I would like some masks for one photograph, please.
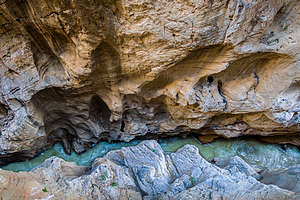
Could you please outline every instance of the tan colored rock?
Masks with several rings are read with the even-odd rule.
[[[11,0],[0,2],[0,45],[1,109],[0,164],[32,156],[57,141],[63,142],[67,153],[73,149],[77,152],[82,152],[101,139],[129,141],[137,136],[156,134],[172,135],[190,131],[197,132],[207,128],[214,130],[214,134],[226,137],[237,137],[243,135],[263,135],[290,134],[298,132],[299,92],[300,2],[294,0],[196,1],[170,0],[150,1],[117,0],[113,1],[48,1],[28,0],[24,1]]]
[[[284,144],[290,144],[298,146],[300,146],[300,136],[298,135],[291,135],[287,136],[283,135],[276,135],[278,136],[261,137],[259,137],[259,140],[265,142],[269,143]]]
[[[10,200],[17,199],[21,200],[32,199],[45,199],[49,197],[49,193],[44,188],[46,187],[36,180],[34,176],[29,173],[25,172],[16,173],[2,170],[0,168],[0,193],[1,199],[6,200]],[[43,192],[43,188],[44,190],[46,192]]]
[[[200,135],[196,137],[198,138],[200,142],[206,144],[204,143],[209,143],[220,137],[221,136],[215,135]]]

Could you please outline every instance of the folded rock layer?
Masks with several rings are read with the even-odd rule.
[[[61,141],[68,153],[73,149],[79,153],[84,151],[102,139],[128,141],[136,137],[147,135],[172,135],[189,132],[218,135],[224,137],[236,137],[244,135],[281,136],[292,134],[299,138],[299,111],[300,23],[300,2],[295,0],[230,0],[224,1],[158,0],[111,0],[107,1],[71,0],[60,1],[32,0],[0,0],[0,118],[1,124],[0,147],[0,165],[6,163],[31,157],[56,142]]]

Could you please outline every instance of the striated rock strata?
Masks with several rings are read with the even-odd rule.
[[[199,199],[203,200],[216,199],[247,200],[272,200],[276,199],[287,200],[299,199],[299,188],[294,191],[289,191],[278,187],[274,185],[266,185],[258,181],[260,175],[239,157],[234,157],[228,160],[218,160],[215,166],[201,157],[196,147],[191,145],[186,145],[174,153],[168,154],[164,153],[158,143],[152,140],[147,140],[134,147],[128,147],[109,152],[106,156],[95,160],[91,167],[82,167],[55,157],[50,158],[30,172],[21,172],[17,173],[0,170],[0,197],[3,199],[45,199],[52,200],[57,199],[61,200],[68,199],[76,200],[83,199],[142,199],[146,200],[157,199],[163,200],[182,199]],[[283,186],[288,184],[289,180],[284,180],[278,183]]]
[[[83,0],[0,0],[0,118],[1,124],[0,149],[0,164],[31,157],[58,141],[62,142],[67,152],[74,150],[80,153],[102,139],[128,141],[138,136],[151,135],[172,135],[189,132],[218,135],[225,137],[237,137],[243,135],[258,135],[267,136],[292,134],[299,138],[299,124],[300,30],[300,2],[296,0],[220,0],[216,1],[206,0],[155,0],[101,0],[97,1]]]

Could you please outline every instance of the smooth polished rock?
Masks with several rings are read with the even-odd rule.
[[[266,185],[256,180],[254,170],[238,158],[234,157],[221,168],[205,160],[199,153],[198,148],[192,145],[186,145],[175,152],[170,154],[165,154],[159,144],[153,140],[146,140],[133,147],[123,147],[122,149],[109,152],[102,158],[96,159],[90,167],[79,166],[74,163],[68,162],[56,157],[51,157],[30,172],[11,172],[0,169],[0,197],[5,200],[16,199],[58,199],[62,200],[67,199],[157,199],[228,199],[242,200],[247,199],[251,200],[282,199],[297,200],[297,193],[280,188],[274,185]]]

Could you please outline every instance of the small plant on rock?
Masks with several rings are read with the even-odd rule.
[[[42,190],[42,192],[48,192],[45,186]]]
[[[193,185],[194,183],[194,179],[195,178],[191,177],[188,179],[190,180]]]
[[[107,175],[107,173],[105,172],[101,175],[101,179],[104,181],[106,181]]]

